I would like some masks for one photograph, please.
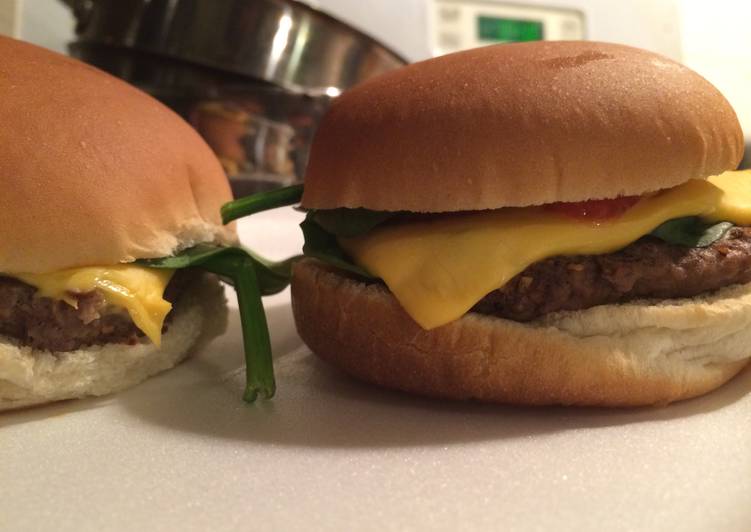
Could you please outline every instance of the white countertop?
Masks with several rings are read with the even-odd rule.
[[[274,401],[248,405],[241,401],[244,372],[238,316],[233,300],[228,333],[179,367],[125,393],[106,398],[69,402],[0,416],[0,528],[4,530],[410,530],[620,530],[748,531],[751,521],[751,370],[709,396],[663,408],[623,410],[509,407],[435,401],[385,391],[350,380],[312,356],[296,335],[286,292],[266,300],[275,354],[278,392]],[[277,258],[299,249],[298,214],[286,209],[256,216],[240,225],[244,241]]]

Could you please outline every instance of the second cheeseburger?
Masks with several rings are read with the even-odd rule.
[[[369,81],[340,97],[322,122],[313,146],[303,194],[307,259],[295,267],[292,283],[293,308],[299,333],[314,353],[355,376],[388,387],[426,395],[528,404],[631,405],[662,404],[706,393],[738,374],[751,358],[751,220],[751,174],[734,171],[742,157],[742,133],[732,107],[710,83],[680,64],[646,51],[613,44],[585,42],[542,42],[486,47],[422,62]]]

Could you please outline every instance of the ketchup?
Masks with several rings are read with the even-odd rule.
[[[636,204],[640,200],[640,196],[624,196],[613,199],[597,200],[592,200],[580,202],[558,202],[550,204],[544,206],[545,209],[551,211],[573,218],[583,219],[604,220],[619,217]]]

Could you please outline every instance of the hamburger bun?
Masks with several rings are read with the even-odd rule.
[[[232,243],[236,241],[234,228],[221,225],[220,205],[232,199],[228,181],[216,157],[195,131],[171,110],[136,88],[79,61],[16,40],[0,37],[0,105],[0,228],[0,273],[44,273],[73,267],[130,262],[138,258],[162,257],[201,242]]]
[[[647,193],[737,168],[743,153],[743,136],[734,110],[716,88],[692,70],[658,54],[622,45],[591,42],[539,42],[488,46],[417,63],[376,77],[337,98],[316,133],[306,174],[302,206],[309,209],[356,208],[385,211],[444,212],[581,201]]]
[[[751,340],[751,284],[733,286],[698,298],[658,302],[642,301],[553,314],[527,324],[473,313],[431,331],[421,330],[383,285],[363,283],[308,258],[295,266],[292,282],[293,311],[299,335],[315,354],[355,377],[385,387],[428,396],[533,405],[641,406],[667,403],[704,394],[731,379],[748,363]]]

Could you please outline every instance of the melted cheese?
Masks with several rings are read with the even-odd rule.
[[[739,225],[751,225],[751,170],[726,172],[718,176],[709,177],[708,181],[722,190],[723,194],[714,211],[704,217],[710,221],[729,221]]]
[[[535,261],[559,255],[589,255],[609,253],[621,249],[670,219],[697,215],[712,221],[729,221],[739,224],[751,224],[751,172],[729,172],[706,181],[692,180],[682,185],[642,199],[618,219],[599,221],[574,219],[539,207],[502,209],[452,215],[429,220],[382,226],[360,237],[340,239],[340,244],[359,266],[383,280],[406,311],[423,329],[432,329],[459,318],[487,294],[499,288]]]
[[[147,268],[132,264],[122,264],[108,267],[84,267],[43,274],[14,274],[13,276],[24,282],[37,288],[41,296],[65,301],[73,307],[77,307],[77,300],[74,295],[97,290],[108,304],[126,309],[135,325],[158,347],[161,343],[161,333],[164,321],[172,306],[163,297],[164,292],[173,274],[173,270]]]

